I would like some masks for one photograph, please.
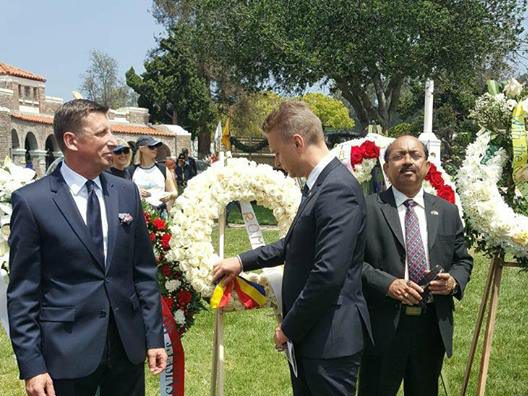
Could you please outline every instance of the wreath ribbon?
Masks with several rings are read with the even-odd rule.
[[[525,113],[523,109],[523,105],[520,101],[514,108],[512,116],[511,135],[513,152],[512,161],[512,175],[516,186],[524,197],[528,197],[528,167],[527,163],[528,157],[528,151],[527,136],[524,119]]]
[[[253,309],[266,304],[266,294],[264,288],[256,283],[247,280],[240,276],[237,276],[234,281],[226,285],[222,280],[215,288],[210,303],[212,308],[215,309],[222,308],[228,305],[234,288],[238,296],[240,301],[246,309]]]

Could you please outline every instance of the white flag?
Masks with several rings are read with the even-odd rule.
[[[215,151],[219,151],[220,145],[220,140],[222,136],[222,128],[221,121],[219,121],[215,130],[214,139]]]

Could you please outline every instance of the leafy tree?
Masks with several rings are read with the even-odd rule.
[[[111,108],[117,108],[125,106],[137,106],[137,97],[118,76],[118,64],[116,60],[104,52],[93,49],[90,53],[90,64],[87,70],[82,76],[83,81],[80,90],[89,99],[105,105]]]
[[[261,93],[247,93],[238,98],[236,103],[231,106],[230,115],[232,120],[231,125],[231,134],[234,136],[245,136],[262,137],[262,131],[261,126],[267,115],[274,109],[284,100],[277,94],[271,91],[266,91]]]
[[[306,102],[311,109],[321,120],[324,128],[325,127],[340,129],[349,129],[353,128],[355,124],[353,119],[350,118],[348,111],[343,102],[322,93],[309,93],[299,98],[305,102]]]
[[[234,81],[238,81],[253,89],[271,85],[287,90],[298,90],[322,80],[328,82],[350,103],[362,127],[373,121],[388,129],[394,121],[403,86],[408,81],[445,77],[456,83],[471,77],[481,65],[500,59],[518,47],[526,2],[513,0],[418,1],[398,0],[372,0],[355,2],[353,6],[346,0],[262,0],[258,1],[224,0],[180,1],[161,0],[156,2],[180,7],[178,17],[171,19],[172,24],[190,23],[196,31],[196,45],[222,66]],[[186,15],[181,11],[185,3]]]
[[[435,82],[433,122],[433,130],[435,134],[442,142],[442,160],[444,168],[450,173],[455,175],[465,155],[465,150],[468,144],[473,141],[478,128],[476,124],[468,118],[469,111],[473,108],[476,98],[485,90],[484,85],[485,81],[481,78],[476,78],[457,84],[441,78]],[[423,130],[424,85],[416,82],[411,84],[404,90],[398,111],[404,122],[395,126],[389,130],[389,134],[394,137],[404,134],[411,134],[417,137]]]
[[[277,108],[280,103],[288,98],[282,97],[271,91],[265,91],[260,93],[247,93],[238,98],[237,102],[231,106],[230,112],[232,120],[231,127],[231,133],[235,136],[250,136],[261,137],[262,132],[261,127],[264,120],[271,111]],[[341,101],[321,93],[309,93],[296,99],[305,101],[311,109],[321,120],[324,127],[341,129],[346,128],[352,128],[355,122],[349,117],[347,109]]]
[[[187,27],[181,25],[172,30],[169,37],[161,40],[158,48],[145,63],[145,72],[140,76],[136,74],[132,67],[126,74],[127,84],[139,94],[138,104],[149,109],[152,122],[178,124],[192,132],[193,137],[198,135],[200,155],[209,153],[210,136],[216,116],[216,108],[211,96],[209,82],[201,73],[194,53],[191,47],[189,46],[191,35]]]

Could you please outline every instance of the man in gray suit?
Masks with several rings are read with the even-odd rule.
[[[403,379],[405,396],[433,396],[438,394],[438,381],[445,353],[450,357],[452,353],[453,319],[453,297],[461,299],[472,269],[472,261],[464,242],[464,230],[457,207],[440,198],[424,192],[422,183],[429,169],[428,151],[422,142],[411,136],[401,136],[386,149],[384,170],[392,185],[387,191],[367,197],[367,238],[363,271],[363,287],[371,318],[375,344],[367,347],[362,360],[360,373],[359,396],[395,396]],[[427,272],[439,265],[444,270],[426,288]]]
[[[320,121],[303,102],[286,102],[268,116],[263,127],[271,150],[275,155],[277,166],[286,170],[291,177],[307,177],[302,200],[296,216],[286,236],[275,243],[241,254],[239,258],[225,259],[214,268],[214,276],[217,281],[223,277],[229,281],[242,271],[285,264],[282,287],[283,319],[275,332],[276,347],[280,350],[290,340],[295,347],[298,375],[291,374],[294,396],[354,396],[358,368],[365,335],[370,332],[369,320],[361,286],[361,274],[365,236],[365,207],[361,188],[356,180],[341,163],[330,154],[326,146]]]

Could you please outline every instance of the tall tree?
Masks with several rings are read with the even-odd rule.
[[[300,99],[307,103],[311,109],[321,120],[323,127],[341,129],[349,129],[353,128],[355,124],[354,120],[350,118],[348,111],[344,104],[339,100],[330,96],[319,93],[308,93],[299,98]]]
[[[216,108],[211,96],[209,81],[202,74],[191,45],[192,39],[191,31],[186,26],[182,25],[174,28],[166,39],[160,40],[159,47],[144,64],[145,71],[140,77],[132,67],[126,74],[127,84],[139,95],[138,104],[149,109],[152,122],[178,124],[188,130],[199,139],[199,154],[205,154],[209,153],[210,136],[216,116]]]
[[[196,1],[158,0],[158,4],[185,5],[201,51],[210,54],[234,80],[254,89],[272,85],[288,90],[302,89],[321,80],[329,82],[350,103],[361,125],[365,126],[374,121],[387,128],[392,124],[400,98],[402,87],[407,80],[445,77],[455,82],[464,80],[483,64],[500,59],[518,47],[526,4],[525,0],[452,0],[442,1],[420,0],[361,0],[353,3],[342,0],[263,0],[257,1],[235,0],[206,0]],[[181,23],[182,19],[174,18],[171,23]]]
[[[137,97],[122,80],[118,76],[118,64],[116,60],[104,52],[97,50],[90,51],[90,63],[88,68],[82,76],[81,92],[89,99],[105,105],[111,108],[117,108],[125,106],[137,106]]]

